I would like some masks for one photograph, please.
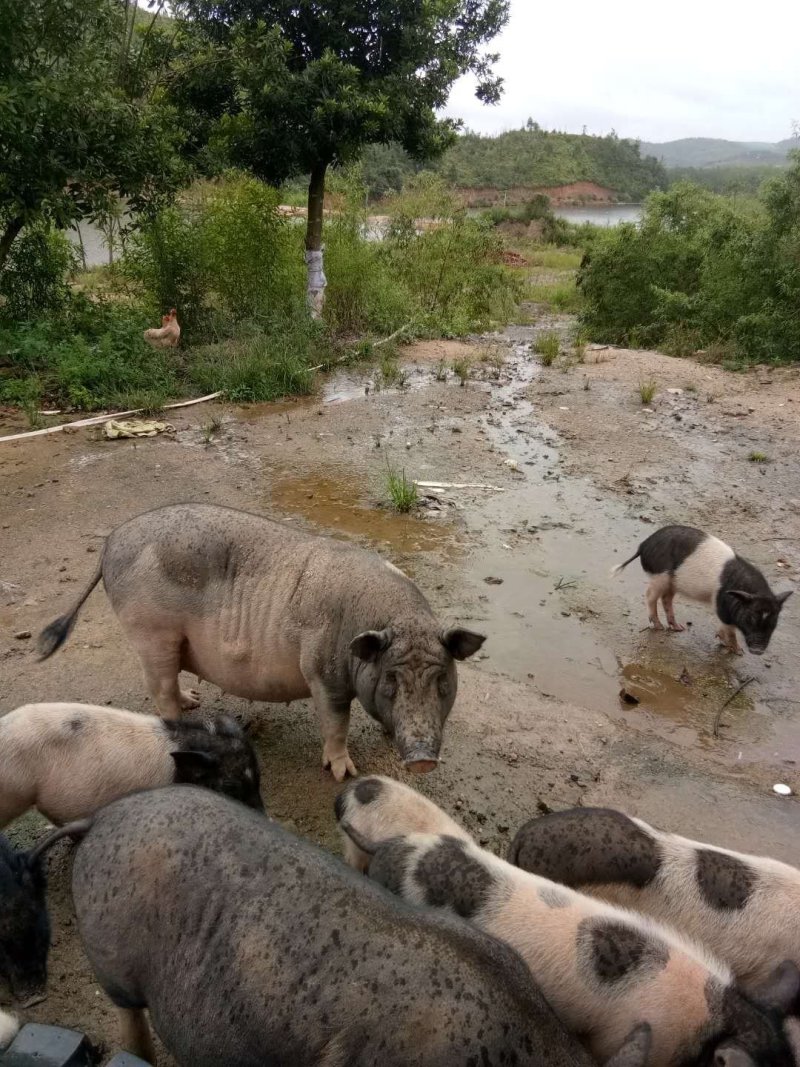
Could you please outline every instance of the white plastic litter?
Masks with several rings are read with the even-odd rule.
[[[781,796],[792,796],[792,789],[787,785],[782,783],[778,783],[773,786],[773,791],[777,794]]]

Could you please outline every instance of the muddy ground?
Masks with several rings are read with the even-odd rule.
[[[714,620],[705,608],[679,602],[679,619],[691,624],[684,634],[655,634],[646,628],[642,573],[636,563],[617,579],[608,572],[658,525],[673,521],[704,525],[751,557],[779,589],[795,587],[800,573],[799,373],[761,369],[740,375],[647,352],[589,349],[585,360],[543,368],[529,348],[538,329],[558,329],[567,339],[573,324],[565,317],[463,342],[426,343],[405,350],[406,382],[379,390],[374,369],[343,372],[324,382],[313,398],[253,408],[201,406],[170,415],[175,434],[146,440],[105,442],[93,429],[0,445],[0,714],[30,700],[82,700],[152,711],[135,661],[101,591],[93,593],[66,648],[45,664],[36,663],[32,640],[14,635],[37,630],[68,606],[90,576],[107,531],[141,510],[181,500],[216,501],[373,546],[416,578],[444,620],[461,620],[489,634],[484,652],[460,669],[461,686],[437,773],[416,783],[500,854],[521,822],[545,807],[610,804],[689,836],[798,862],[798,807],[771,790],[780,781],[800,790],[800,704],[795,683],[800,665],[800,597],[790,600],[766,657],[733,657],[716,647]],[[320,766],[321,744],[310,705],[252,706],[203,684],[204,707],[232,711],[251,724],[261,755],[267,807],[285,825],[327,848],[338,849],[331,809],[337,788]],[[27,1017],[82,1028],[100,1045],[114,1046],[114,1019],[88,968],[77,940],[68,889],[69,848],[65,844],[50,861],[54,934],[49,998]],[[387,461],[421,481],[480,483],[494,489],[428,490],[418,513],[403,518],[381,506]],[[350,750],[361,772],[403,773],[378,727],[355,709]],[[442,382],[437,367],[467,354],[474,374],[463,388],[452,373]],[[716,714],[744,681],[748,684],[724,711],[719,740],[710,729]],[[656,397],[647,409],[637,395],[640,381],[656,382]],[[29,817],[11,832],[27,841],[42,825]],[[8,414],[0,419],[0,434],[22,427]],[[641,702],[622,703],[622,687]]]

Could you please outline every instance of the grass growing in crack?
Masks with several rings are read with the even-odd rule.
[[[451,368],[453,372],[459,380],[459,384],[463,387],[469,379],[471,374],[471,364],[469,360],[464,357],[459,357],[453,361]]]
[[[216,434],[222,429],[223,421],[221,415],[215,414],[201,427],[201,438],[205,444],[210,444]]]
[[[650,404],[656,394],[657,386],[656,382],[649,380],[640,382],[638,388],[638,392],[642,405],[646,406]]]
[[[418,490],[415,482],[406,478],[405,469],[398,471],[391,466],[387,466],[385,485],[387,496],[393,508],[400,513],[407,513],[417,506],[418,500]]]
[[[765,453],[758,451],[751,451],[748,456],[748,460],[753,463],[766,463],[770,461],[770,457]]]
[[[539,335],[534,342],[534,351],[541,357],[541,361],[544,366],[548,367],[552,365],[558,357],[560,350],[560,340],[558,334],[551,332],[547,332]]]
[[[33,430],[42,428],[45,422],[39,412],[37,399],[32,398],[28,398],[23,401],[22,406],[24,412],[28,423],[29,429]]]

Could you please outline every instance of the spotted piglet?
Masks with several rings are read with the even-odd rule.
[[[367,807],[370,841],[382,841],[399,833],[423,832],[442,833],[468,841],[472,840],[469,834],[443,811],[414,789],[388,777],[374,775],[359,780],[340,793],[335,800],[335,813],[342,835],[344,856],[349,865],[365,873],[370,863],[370,853],[360,848],[348,831],[352,829],[357,838],[362,818],[359,814],[362,808]]]
[[[637,558],[641,560],[642,568],[650,577],[646,595],[650,623],[655,630],[663,630],[658,611],[658,601],[662,601],[670,631],[681,631],[686,628],[675,619],[673,602],[676,595],[712,605],[721,623],[717,636],[730,651],[741,654],[736,631],[742,632],[750,652],[760,656],[766,649],[777,624],[781,610],[792,591],[774,594],[761,571],[722,541],[700,530],[688,526],[670,525],[658,530],[642,542],[634,555],[613,569],[612,573],[618,573]]]
[[[371,853],[368,875],[410,903],[447,909],[511,945],[527,963],[536,982],[566,1027],[579,1035],[601,1063],[614,1056],[639,1025],[646,1024],[651,1044],[649,1054],[637,1061],[650,1067],[689,1067],[693,1065],[720,1067],[795,1067],[790,1031],[784,1028],[785,1010],[800,989],[800,974],[792,963],[784,963],[754,996],[746,997],[737,987],[728,968],[695,945],[649,919],[609,905],[540,876],[520,870],[461,837],[432,833],[404,835],[401,814],[391,826],[383,813],[378,828],[371,826],[371,803],[350,804],[347,797],[344,830],[362,850]]]
[[[657,830],[646,823],[615,810],[583,808],[559,812],[531,820],[520,829],[509,848],[508,860],[522,869],[558,881],[619,906],[631,908],[675,928],[703,945],[727,963],[743,986],[755,990],[768,979],[776,964],[788,959],[800,967],[800,870],[775,860],[734,852]]]

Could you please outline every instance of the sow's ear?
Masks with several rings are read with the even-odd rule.
[[[187,783],[196,783],[205,781],[212,770],[216,770],[220,764],[220,757],[216,754],[203,751],[188,750],[186,751],[172,751],[171,755],[175,764],[177,773],[176,781]]]
[[[367,662],[373,662],[390,646],[392,639],[392,632],[388,628],[381,631],[372,630],[363,632],[351,640],[349,648],[351,653],[357,658]]]
[[[459,628],[452,628],[443,632],[440,636],[441,642],[453,658],[457,660],[464,660],[475,654],[482,646],[486,639],[484,635],[478,634],[468,630]]]
[[[652,1042],[652,1032],[649,1024],[643,1023],[636,1027],[628,1036],[618,1052],[605,1062],[605,1067],[645,1067],[647,1062]]]
[[[785,602],[792,594],[795,590],[789,590],[775,596],[775,600],[779,608],[781,608]]]
[[[800,996],[800,971],[795,963],[789,959],[779,965],[763,983],[750,992],[749,997],[758,1005],[767,1009],[774,1009],[785,1014],[797,1014]]]

